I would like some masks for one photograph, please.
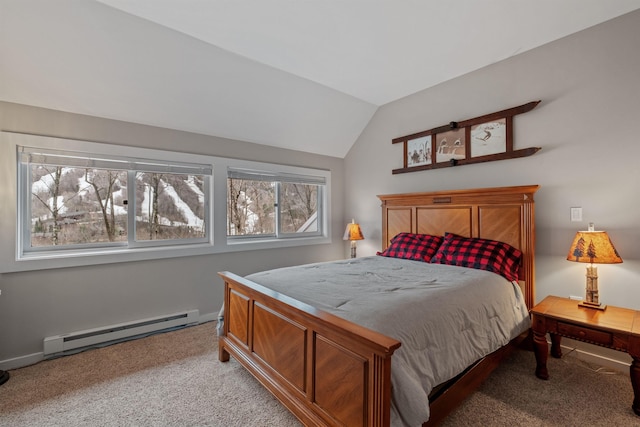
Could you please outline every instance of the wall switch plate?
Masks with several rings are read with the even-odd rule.
[[[580,207],[571,207],[570,210],[570,216],[571,222],[578,222],[582,221],[582,208]]]

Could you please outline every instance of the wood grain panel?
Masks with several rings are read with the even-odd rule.
[[[385,248],[389,245],[389,241],[396,235],[401,232],[414,232],[413,211],[411,208],[395,208],[387,210],[386,221],[387,226],[384,228],[387,232],[385,244]]]
[[[357,355],[346,348],[321,336],[316,336],[315,382],[314,393],[316,403],[324,410],[334,418],[344,425],[349,426],[366,426],[366,396],[367,384],[366,380],[367,360]]]
[[[479,212],[479,233],[478,237],[496,240],[509,244],[519,249],[523,248],[522,239],[521,209],[520,206],[499,206],[495,207],[489,206],[480,206],[478,210]]]
[[[472,207],[457,207],[459,208],[421,207],[417,207],[417,232],[423,234],[440,235],[444,235],[445,231],[467,237],[471,236],[472,230]]]
[[[229,296],[229,313],[226,318],[228,322],[229,333],[239,341],[247,346],[248,345],[249,305],[249,299],[244,295],[238,293],[232,290]]]
[[[305,356],[306,328],[257,303],[253,307],[253,352],[274,369],[301,392],[305,392]]]

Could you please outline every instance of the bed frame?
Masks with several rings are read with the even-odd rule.
[[[373,426],[388,427],[390,423],[391,379],[391,356],[402,345],[399,341],[345,320],[269,289],[229,272],[220,272],[225,284],[224,299],[225,308],[223,333],[219,338],[219,360],[225,362],[232,356],[248,370],[306,426]],[[387,195],[378,196],[382,202],[382,249],[386,248],[391,238],[400,232],[408,232],[440,235],[449,232],[465,236],[493,239],[508,243],[522,250],[521,283],[527,306],[532,308],[534,300],[534,194],[539,186],[526,186]],[[449,384],[442,386],[432,397],[430,405],[431,418],[424,425],[436,425],[486,378],[513,346],[508,345],[478,361]]]

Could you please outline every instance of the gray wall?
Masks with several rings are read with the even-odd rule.
[[[366,240],[358,242],[358,256],[372,255],[380,247],[381,221],[378,194],[530,184],[542,185],[536,197],[537,259],[537,300],[547,295],[584,295],[584,265],[564,260],[575,230],[585,229],[589,221],[608,231],[625,263],[599,267],[602,298],[606,303],[640,309],[640,248],[635,244],[640,236],[639,168],[640,150],[638,127],[640,120],[640,57],[636,45],[639,37],[640,11],[632,13],[381,107],[344,160],[276,149],[254,144],[10,104],[0,103],[0,129],[159,149],[180,149],[189,152],[332,169],[333,179],[332,215],[333,243],[329,245],[208,256],[6,274],[0,274],[0,362],[42,352],[42,339],[46,336],[187,309],[196,308],[209,315],[221,305],[221,285],[215,273],[223,268],[243,274],[262,269],[344,257],[347,250],[341,238],[345,218],[355,218],[362,226]],[[390,172],[402,166],[402,146],[391,144],[392,138],[541,99],[539,107],[515,118],[515,148],[543,147],[532,157],[397,175]],[[569,207],[582,206],[584,222],[569,222]]]
[[[596,228],[606,230],[624,260],[624,264],[599,266],[601,298],[605,303],[640,309],[640,198],[640,132],[640,53],[637,44],[640,39],[640,10],[455,79],[381,107],[345,159],[346,196],[345,215],[359,219],[367,240],[359,242],[359,255],[370,255],[379,249],[381,228],[378,194],[533,184],[541,185],[536,197],[537,265],[537,301],[550,294],[584,296],[585,264],[565,261],[575,231],[586,229],[588,222],[595,222]],[[535,100],[542,101],[535,109],[514,118],[514,149],[538,146],[542,150],[530,157],[395,175],[390,172],[403,166],[402,144],[390,144],[393,138],[520,105]],[[583,222],[570,222],[570,207],[583,207]]]
[[[222,304],[222,283],[215,273],[226,270],[244,274],[271,268],[342,258],[347,248],[341,238],[344,227],[343,212],[343,159],[274,148],[255,144],[158,128],[0,102],[0,129],[4,130],[91,141],[170,150],[326,169],[332,171],[332,243],[320,245],[168,259],[66,268],[28,272],[0,274],[0,368],[12,368],[26,360],[38,359],[43,350],[43,339],[48,336],[171,313],[188,309],[199,309],[201,314],[214,316]],[[0,242],[12,239],[0,235]]]

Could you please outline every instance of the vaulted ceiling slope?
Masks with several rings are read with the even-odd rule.
[[[344,157],[379,106],[639,8],[640,0],[423,0],[241,0],[0,0],[0,100],[241,140],[338,157]]]

